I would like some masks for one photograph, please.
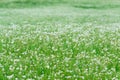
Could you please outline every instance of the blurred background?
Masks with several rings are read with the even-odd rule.
[[[79,8],[92,8],[96,9],[100,8],[98,9],[105,8],[111,8],[120,7],[120,0],[0,0],[0,8],[23,8],[38,7],[47,6],[62,5],[67,5]]]

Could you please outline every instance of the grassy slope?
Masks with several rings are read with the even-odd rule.
[[[67,5],[63,4],[59,5],[57,4],[53,6],[49,5],[42,5],[45,7],[36,7],[32,4],[29,5],[33,8],[28,8],[28,5],[24,6],[26,8],[21,8],[18,4],[16,9],[16,3],[11,6],[8,5],[9,9],[5,6],[0,8],[0,65],[0,80],[15,79],[15,78],[22,79],[33,79],[37,80],[44,79],[42,80],[52,79],[50,80],[57,79],[62,79],[67,80],[65,79],[73,80],[78,79],[83,80],[83,79],[87,80],[89,79],[93,80],[106,79],[111,79],[113,78],[120,79],[120,48],[119,43],[120,45],[120,38],[119,40],[120,34],[120,15],[119,7],[110,7],[102,2],[97,7],[96,3],[99,3],[93,0],[91,2],[85,1],[79,3],[74,2],[77,4],[71,4],[72,0],[71,2],[67,2]],[[112,1],[105,3],[107,4],[112,4],[112,6],[118,5],[118,2]],[[105,8],[103,5],[107,6],[109,8]],[[81,8],[80,4],[84,4]]]

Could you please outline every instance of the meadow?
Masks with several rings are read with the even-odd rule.
[[[0,80],[119,80],[120,78],[120,5],[120,1],[118,0],[60,0],[5,0],[0,0]]]

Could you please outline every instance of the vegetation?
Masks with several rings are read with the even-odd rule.
[[[120,20],[120,11],[119,0],[111,0],[107,1],[103,0],[90,0],[92,1],[86,0],[57,0],[1,0],[0,3],[0,80],[57,80],[55,79],[62,80],[119,80],[120,78]]]
[[[26,8],[31,7],[29,8],[33,7],[37,7],[46,6],[55,5],[62,4],[67,5],[71,5],[75,7],[86,8],[102,8],[100,9],[107,8],[114,8],[118,7],[116,8],[120,7],[120,1],[118,0],[108,0],[110,1],[102,0],[1,0],[0,3],[0,7],[5,8],[23,8],[28,7]]]

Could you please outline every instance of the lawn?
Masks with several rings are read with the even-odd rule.
[[[0,80],[119,80],[120,78],[120,4],[120,0],[107,0],[109,1],[101,0],[60,0],[62,1],[56,0],[1,0],[0,3]]]

